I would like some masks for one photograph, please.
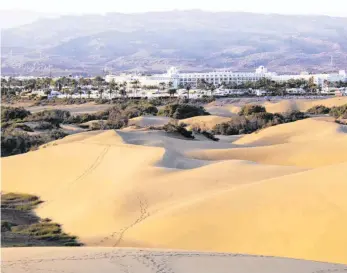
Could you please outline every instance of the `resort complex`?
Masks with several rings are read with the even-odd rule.
[[[341,81],[343,82],[347,81],[347,76],[345,70],[341,70],[337,73],[315,74],[311,74],[307,72],[303,72],[300,74],[291,74],[279,75],[274,72],[269,72],[265,66],[260,66],[253,72],[234,72],[230,70],[218,70],[210,72],[188,73],[182,73],[175,67],[170,67],[165,74],[156,74],[148,76],[133,74],[107,75],[105,79],[108,83],[113,80],[116,82],[131,82],[135,80],[140,81],[142,85],[149,86],[159,85],[162,81],[167,84],[171,82],[173,87],[177,88],[181,85],[189,85],[194,88],[198,87],[199,82],[203,81],[218,86],[232,83],[239,85],[249,82],[256,82],[262,79],[268,79],[277,82],[282,82],[290,80],[298,80],[302,79],[307,81],[312,78],[313,81],[316,85],[321,86],[328,82],[337,82]]]
[[[68,97],[83,98],[103,98],[108,99],[126,97],[148,98],[155,97],[166,97],[170,96],[192,98],[199,98],[212,95],[217,97],[236,96],[309,95],[333,95],[342,96],[347,95],[347,77],[345,69],[335,73],[315,74],[304,72],[297,74],[285,74],[281,75],[274,72],[269,72],[265,66],[260,66],[253,72],[234,72],[230,70],[219,70],[208,72],[191,73],[181,72],[175,67],[170,67],[166,73],[160,74],[121,73],[116,75],[111,75],[92,77],[81,77],[75,76],[50,78],[46,77],[35,78],[31,77],[2,77],[3,90],[11,89],[16,95],[25,96],[41,96],[64,98]]]

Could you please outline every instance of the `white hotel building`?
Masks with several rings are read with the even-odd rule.
[[[210,72],[188,73],[181,73],[174,67],[169,68],[165,74],[156,74],[149,76],[145,76],[133,74],[122,74],[117,76],[113,75],[107,75],[105,79],[108,83],[113,79],[117,82],[126,82],[130,83],[135,80],[139,80],[142,86],[157,86],[162,82],[167,83],[172,82],[174,87],[177,88],[180,84],[185,85],[189,84],[193,88],[195,88],[200,80],[204,80],[209,83],[212,83],[217,86],[223,83],[232,83],[241,84],[247,82],[255,82],[261,79],[266,78],[280,82],[287,81],[290,79],[303,79],[308,80],[313,77],[314,82],[318,85],[322,86],[325,81],[335,82],[342,81],[347,81],[346,71],[341,70],[337,73],[331,74],[308,74],[306,71],[300,74],[284,75],[278,75],[272,72],[268,72],[264,66],[260,66],[253,72],[233,72],[229,70],[222,70]]]

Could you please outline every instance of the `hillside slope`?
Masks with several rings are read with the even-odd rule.
[[[154,12],[134,14],[109,13],[104,15],[62,16],[58,18],[46,18],[20,27],[3,30],[1,34],[2,60],[2,74],[19,73],[48,73],[48,65],[52,65],[52,71],[56,73],[82,72],[86,73],[99,74],[104,67],[111,71],[132,70],[162,71],[172,64],[178,66],[183,70],[208,70],[212,68],[225,68],[230,67],[234,70],[250,70],[262,64],[274,71],[282,72],[303,70],[324,71],[346,68],[347,44],[347,18],[336,18],[324,16],[267,15],[261,14],[229,12],[209,12],[196,10],[183,11]],[[331,55],[334,59],[334,67],[330,65]]]

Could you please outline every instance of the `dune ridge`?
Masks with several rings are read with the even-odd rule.
[[[347,103],[347,97],[332,97],[334,98],[319,99],[321,100],[313,99],[286,99],[278,101],[266,101],[262,99],[233,99],[233,103],[223,102],[219,102],[218,100],[207,105],[206,108],[211,114],[216,115],[227,117],[231,117],[236,115],[240,111],[242,106],[246,104],[254,104],[261,105],[265,107],[267,112],[274,113],[281,113],[295,111],[300,111],[305,112],[310,108],[317,105],[323,105],[327,107],[339,106],[343,105]]]
[[[127,130],[87,132],[66,137],[34,152],[1,159],[2,167],[2,190],[6,192],[23,192],[38,195],[45,201],[36,211],[41,218],[49,218],[63,225],[65,231],[78,236],[86,244],[92,246],[118,246],[174,248],[190,250],[222,251],[315,260],[324,262],[347,263],[347,180],[347,140],[344,126],[314,118],[276,126],[229,142],[214,142],[207,140],[185,140],[161,131]]]

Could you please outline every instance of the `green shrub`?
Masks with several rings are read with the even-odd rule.
[[[8,156],[23,153],[29,151],[32,145],[31,138],[28,134],[24,133],[18,133],[8,134],[7,132],[3,132],[1,136],[1,156]]]
[[[64,122],[69,124],[74,123],[78,123],[76,124],[83,123],[94,120],[99,119],[100,119],[98,115],[99,114],[91,114],[86,113],[77,115],[72,116],[72,114],[69,119]]]
[[[38,223],[32,224],[28,226],[17,226],[12,229],[13,231],[14,232],[23,234],[27,234],[32,236],[36,236],[49,235],[56,234],[61,232],[61,228],[59,224],[48,222],[49,223],[45,222],[41,223]]]
[[[205,137],[214,141],[219,141],[219,138],[215,137],[211,132],[205,131],[201,131],[200,133],[205,136]]]
[[[209,113],[205,111],[206,110],[202,107],[189,104],[172,104],[164,106],[162,109],[159,110],[158,115],[163,116],[169,117],[177,119],[183,119],[192,117],[197,116],[209,115]]]
[[[71,115],[69,111],[59,110],[54,109],[52,110],[46,110],[32,114],[31,116],[26,119],[29,121],[44,121],[52,123],[53,125],[57,127],[60,124],[66,121],[68,121]]]
[[[97,122],[92,122],[89,127],[90,130],[103,130],[104,128],[104,123],[100,121],[95,121]]]
[[[48,140],[47,142],[63,138],[68,135],[68,134],[61,130],[53,130],[47,133]]]
[[[1,157],[14,155],[24,153],[36,148],[45,143],[58,139],[65,137],[67,134],[61,130],[54,130],[50,132],[37,135],[29,135],[24,132],[8,131],[4,131],[1,136]]]
[[[241,109],[239,113],[239,115],[244,116],[253,115],[251,114],[266,112],[266,111],[265,107],[258,105],[244,105]]]
[[[12,227],[16,225],[10,222],[1,220],[1,232],[11,231]]]
[[[37,196],[35,196],[28,194],[11,193],[1,194],[1,208],[5,208],[10,209],[8,208],[25,211],[33,209],[36,206],[41,203],[41,202]]]
[[[337,119],[347,119],[347,104],[344,104],[344,105],[336,107],[332,107],[329,113],[329,115],[335,117]]]
[[[186,130],[186,128],[181,124],[168,123],[162,127],[164,131],[168,132],[169,133],[177,133],[185,137],[185,138],[194,139],[194,137],[191,131]]]
[[[39,218],[32,214],[32,210],[36,207],[36,205],[42,202],[38,197],[30,194],[12,193],[1,194],[1,201],[2,217],[10,217],[11,221],[1,221],[1,227],[2,235],[1,240],[3,245],[10,246],[48,245],[80,246],[81,245],[75,236],[72,236],[63,232],[61,226],[47,218],[40,220]],[[15,238],[18,242],[12,243]],[[38,239],[42,242],[37,243]]]
[[[38,122],[38,123],[34,125],[34,129],[37,130],[51,130],[55,128],[55,127],[52,123],[44,121],[42,121]]]
[[[7,107],[3,106],[2,108],[1,106],[1,121],[4,122],[5,122],[13,120],[22,120],[29,116],[30,114],[30,112],[21,107]]]
[[[285,121],[286,122],[291,122],[307,118],[307,115],[306,117],[305,113],[298,111],[291,111],[293,112],[288,112],[283,114]]]
[[[23,123],[13,123],[8,127],[9,126],[5,126],[6,129],[12,131],[10,130],[18,129],[22,130],[26,132],[33,132],[34,130],[30,127],[27,125]]]
[[[298,120],[306,118],[306,116],[304,113],[297,111],[282,114],[276,113],[275,114],[264,112],[254,112],[250,115],[244,116],[245,115],[234,117],[229,121],[221,124],[217,124],[212,131],[214,134],[229,135],[248,134],[264,128]]]
[[[318,114],[328,114],[330,110],[330,108],[326,107],[323,105],[318,105],[314,106],[307,110],[306,112],[309,114],[317,115]]]
[[[233,117],[230,121],[215,125],[212,131],[213,134],[226,135],[235,135],[247,133],[250,133],[251,131],[248,126],[249,125],[249,121],[243,116],[236,116],[238,117]]]

